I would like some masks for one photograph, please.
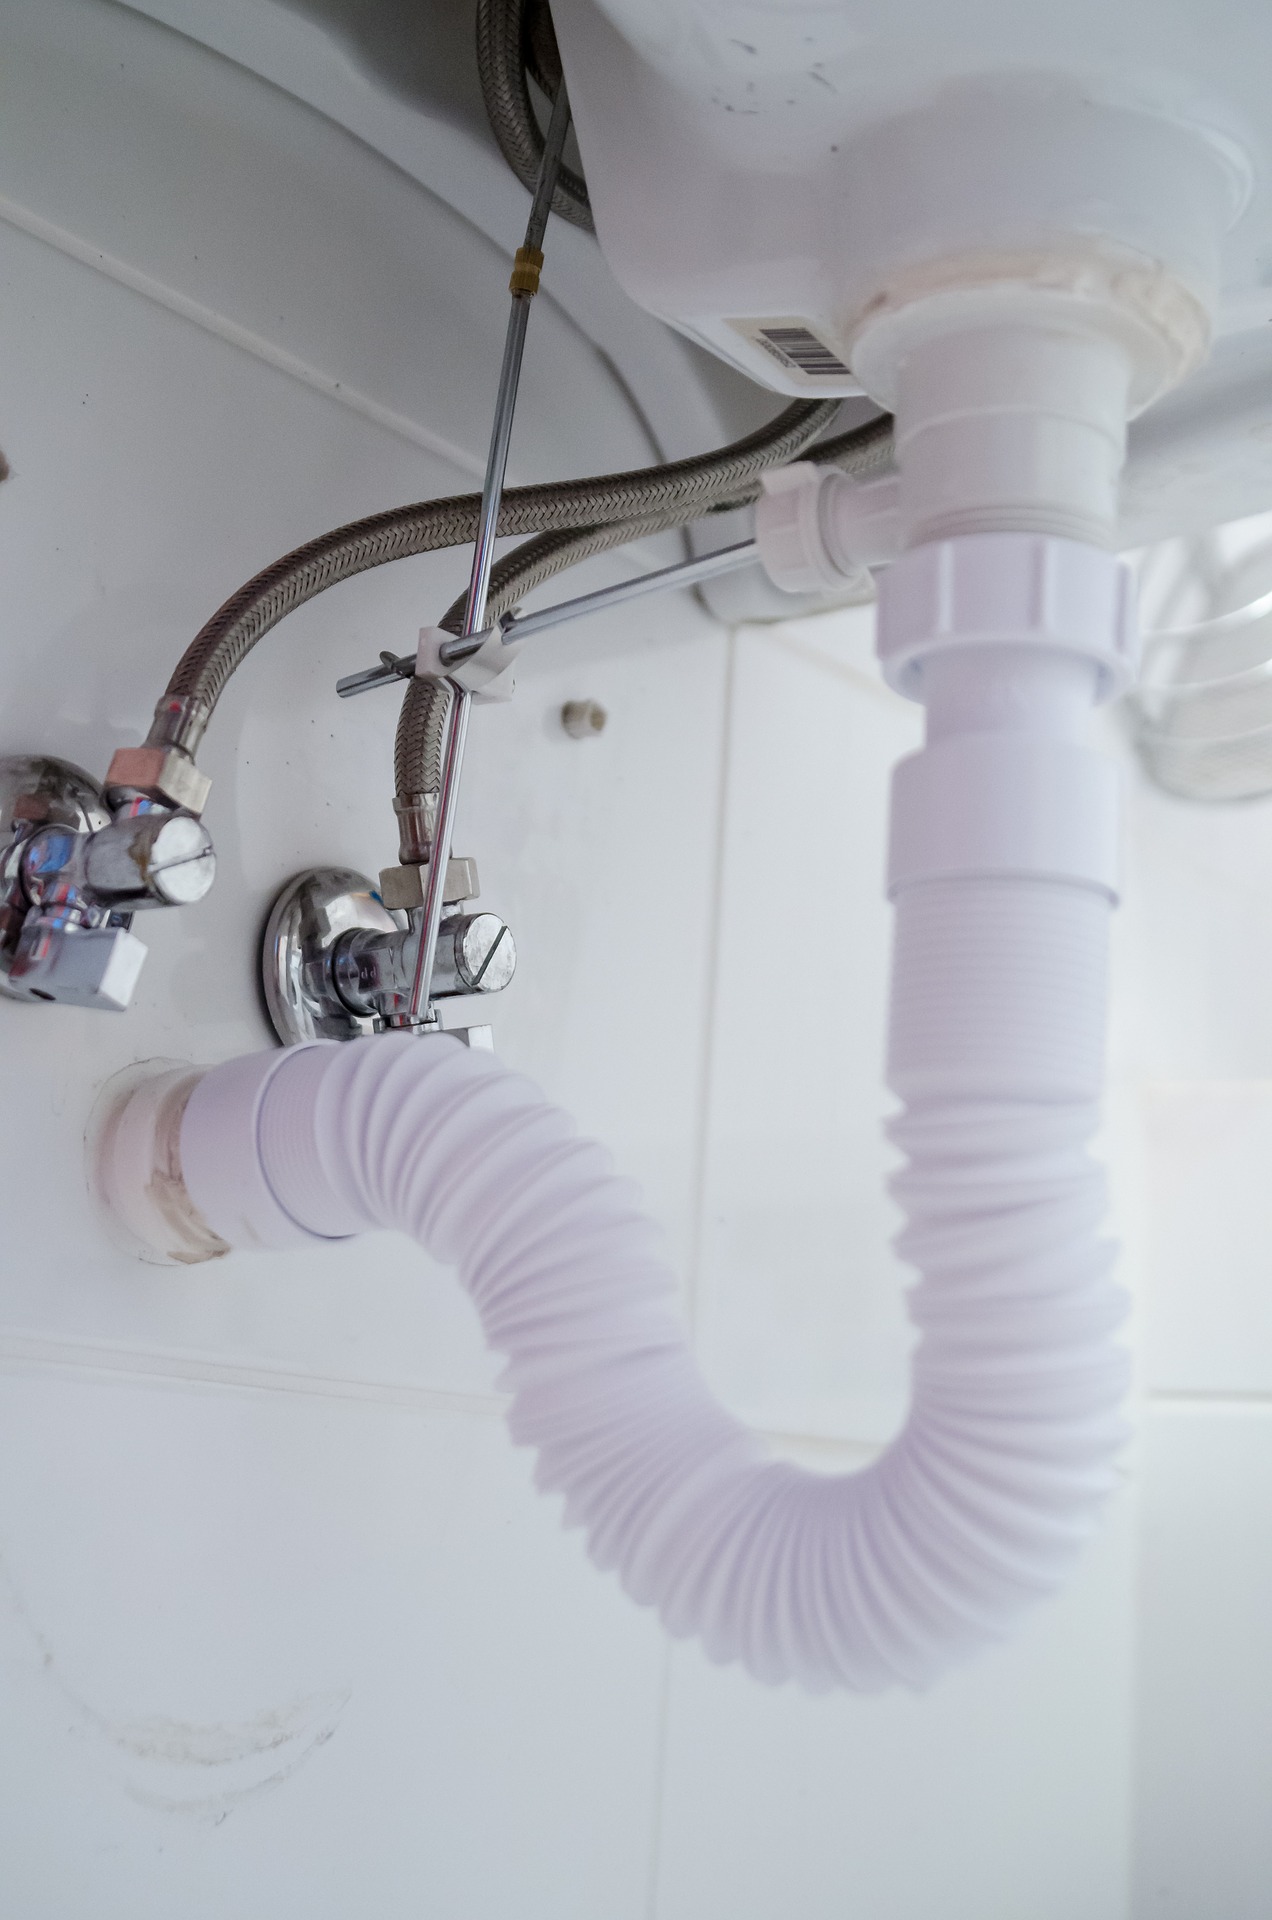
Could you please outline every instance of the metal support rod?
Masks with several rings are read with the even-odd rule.
[[[463,627],[465,637],[479,632],[483,625],[531,300],[537,290],[543,238],[557,181],[570,116],[565,84],[561,82],[553,106],[524,241],[514,266],[510,309],[483,489],[482,503]],[[454,697],[451,704],[433,839],[419,923],[419,940],[407,1020],[419,1023],[427,1007],[442,912],[445,877],[450,854],[472,695],[452,682]]]
[[[551,606],[524,613],[513,612],[503,616],[499,623],[505,644],[655,592],[691,585],[729,573],[758,559],[758,545],[753,539],[711,553],[634,577]],[[459,636],[441,645],[440,657],[445,664],[457,663],[473,651],[465,639]]]
[[[485,621],[485,610],[529,315],[534,290],[519,286],[520,274],[514,270],[513,289],[483,489],[482,503],[463,627],[465,636],[480,631]],[[570,116],[564,81],[556,94],[523,245],[518,257],[518,265],[531,256],[541,261],[541,247],[555,189]],[[537,267],[531,267],[532,288],[537,288]]]
[[[758,561],[758,546],[753,539],[664,568],[655,570],[529,613],[507,613],[497,622],[505,640],[521,640],[561,624],[655,592],[688,586],[723,575]],[[396,659],[386,653],[381,666],[344,677],[336,683],[339,697],[349,697],[413,675],[416,656],[406,655]],[[439,649],[443,662],[454,665],[474,650],[458,635]]]

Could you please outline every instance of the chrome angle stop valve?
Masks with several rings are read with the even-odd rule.
[[[131,927],[138,911],[194,904],[207,894],[216,875],[212,837],[195,810],[206,802],[209,784],[186,756],[143,748],[116,753],[104,788],[74,764],[50,757],[20,756],[0,760],[0,989],[15,998],[123,1012],[130,1004],[148,949]],[[440,1024],[435,1004],[499,991],[511,980],[517,959],[511,933],[499,915],[467,910],[479,888],[474,860],[454,857],[448,862],[427,1013],[422,1018],[410,1011],[421,938],[425,862],[386,869],[378,884],[351,869],[323,868],[300,874],[278,896],[269,919],[263,958],[267,1004],[279,1039],[346,1038],[395,1028],[434,1029]],[[452,1025],[451,1030],[472,1044],[490,1044],[488,1027]]]
[[[164,780],[162,767],[130,770],[157,775],[148,788],[126,784],[128,754],[120,754],[105,789],[75,765],[54,758],[16,757],[0,760],[0,988],[23,999],[122,1011],[129,1006],[147,950],[130,926],[136,911],[194,903],[206,894],[215,876],[215,855],[209,833],[188,802],[206,799],[207,783],[193,768],[172,770],[177,779]]]
[[[356,871],[340,868],[315,869],[297,876],[277,897],[266,928],[262,963],[266,1001],[275,1031],[286,1044],[317,1038],[346,1039],[388,1030],[436,1031],[440,1023],[467,1044],[491,1045],[489,1027],[443,1019],[437,1003],[450,1002],[458,1011],[469,998],[501,991],[513,977],[517,957],[512,933],[499,914],[467,910],[479,891],[475,861],[452,857],[447,865],[443,906],[424,1017],[412,1013],[411,1004],[423,933],[422,901],[428,862],[383,870],[378,885]]]

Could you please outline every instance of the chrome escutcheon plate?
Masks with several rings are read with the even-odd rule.
[[[332,950],[343,935],[356,929],[391,932],[402,928],[403,919],[384,907],[375,882],[352,869],[320,868],[300,873],[286,885],[275,900],[266,925],[262,955],[262,980],[267,1012],[279,1038],[285,1046],[315,1039],[351,1039],[377,1031],[376,1021],[356,1015],[347,1008],[335,988],[331,964]]]

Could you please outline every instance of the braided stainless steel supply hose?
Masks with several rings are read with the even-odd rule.
[[[550,13],[544,0],[478,0],[476,23],[476,57],[484,104],[501,153],[522,184],[533,192],[546,140],[536,116],[527,80],[527,72],[551,102],[561,83],[561,65]],[[594,231],[586,182],[578,170],[562,165],[551,203],[553,212],[584,231]]]
[[[533,589],[568,568],[598,554],[708,517],[696,507],[576,529],[540,533],[498,561],[492,570],[487,603],[487,619],[497,619]],[[395,738],[395,806],[402,829],[402,859],[414,858],[420,829],[430,820],[441,771],[440,755],[451,698],[449,686],[433,679],[418,678],[408,681]],[[807,456],[819,464],[836,465],[853,474],[865,475],[888,465],[892,452],[891,418],[887,415],[812,447]],[[748,503],[759,489],[758,476],[733,498],[720,500],[708,511],[717,512]],[[458,634],[461,628],[465,601],[461,595],[438,623]]]
[[[157,706],[147,745],[194,755],[228,680],[258,641],[288,613],[340,581],[393,560],[473,542],[479,525],[480,495],[473,493],[403,506],[334,529],[277,560],[246,583],[212,616],[187,648]],[[838,401],[795,402],[768,425],[717,451],[643,469],[510,489],[505,493],[498,521],[499,536],[583,529],[610,522],[645,519],[664,510],[692,520],[757,488],[762,471],[797,457],[833,419]]]

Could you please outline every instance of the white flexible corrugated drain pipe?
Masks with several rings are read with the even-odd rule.
[[[895,1187],[908,1219],[899,1248],[922,1275],[909,1303],[919,1330],[910,1418],[901,1436],[863,1473],[826,1478],[774,1460],[704,1387],[677,1311],[677,1289],[634,1192],[526,1079],[446,1038],[387,1037],[245,1057],[149,1098],[116,1133],[113,1192],[127,1188],[139,1141],[166,1217],[193,1213],[228,1246],[282,1246],[395,1227],[459,1270],[492,1346],[506,1357],[514,1438],[539,1450],[538,1482],[565,1495],[567,1521],[585,1527],[593,1557],[678,1635],[698,1635],[711,1657],[814,1689],[919,1684],[1004,1631],[1021,1606],[1058,1586],[1110,1487],[1127,1366],[1111,1336],[1123,1312],[1098,1230],[1104,1191],[1085,1149],[1097,1120],[1114,829],[1112,773],[1077,735],[1130,643],[1128,603],[1121,566],[1095,547],[1010,532],[929,543],[902,557],[885,581],[880,642],[890,676],[926,699],[930,743],[897,770],[891,863],[897,922],[888,1081],[904,1105],[893,1134],[909,1160]]]

